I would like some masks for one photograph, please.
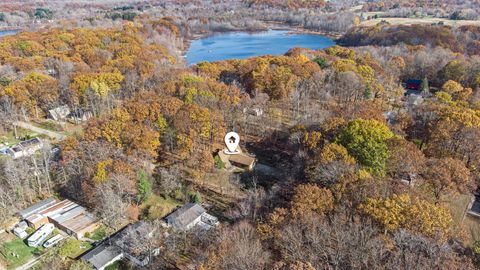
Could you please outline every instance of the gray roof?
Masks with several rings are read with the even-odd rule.
[[[480,198],[476,196],[474,201],[471,207],[470,211],[474,212],[478,214],[480,214]]]
[[[125,253],[129,254],[131,256],[135,255],[128,252],[128,239],[124,239],[128,231],[131,230],[136,233],[141,233],[146,226],[144,221],[140,221],[133,224],[131,224],[118,231],[105,240],[100,244],[83,255],[81,259],[89,262],[95,269],[99,269],[106,266],[115,261],[122,259]],[[135,256],[138,260],[143,260],[145,257],[145,255],[139,257]]]
[[[56,200],[53,198],[50,198],[43,200],[25,209],[18,212],[19,215],[24,219],[31,215],[36,213],[54,204],[55,204]]]
[[[85,212],[86,209],[83,207],[75,204],[73,207],[71,207],[67,208],[64,212],[56,214],[50,217],[53,220],[61,224]]]
[[[63,105],[50,110],[49,111],[50,114],[53,119],[53,120],[57,121],[65,118],[70,114],[70,110],[68,106],[67,105]]]
[[[196,219],[206,212],[206,210],[201,206],[197,204],[193,203],[188,203],[183,206],[171,214],[166,218],[168,223],[178,229],[186,229],[189,224],[190,224]]]
[[[123,254],[120,248],[114,245],[109,245],[108,241],[99,245],[81,257],[81,259],[89,262],[96,269],[100,269],[123,257]]]
[[[38,138],[34,138],[24,141],[23,141],[18,144],[25,148],[27,148],[35,146],[42,144],[41,140]]]

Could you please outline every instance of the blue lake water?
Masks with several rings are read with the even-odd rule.
[[[13,35],[19,32],[19,30],[0,30],[0,37],[11,35]]]
[[[246,58],[254,56],[264,55],[268,54],[273,55],[281,55],[285,53],[290,49],[294,47],[300,47],[314,49],[321,49],[336,45],[333,40],[325,36],[313,34],[289,34],[289,31],[279,30],[268,30],[270,31],[252,33],[240,32],[234,32],[218,34],[204,38],[192,41],[190,47],[185,56],[189,65],[204,61],[210,62],[236,58]]]

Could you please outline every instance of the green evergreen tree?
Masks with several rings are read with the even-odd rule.
[[[202,199],[201,194],[197,191],[196,193],[191,196],[191,202],[195,203],[200,204],[202,203]]]
[[[147,200],[150,196],[152,191],[151,184],[145,171],[141,170],[140,170],[138,174],[138,193],[137,197],[139,201],[143,201]]]
[[[317,63],[322,69],[324,69],[328,67],[328,64],[326,59],[321,57],[318,57],[313,60],[313,61]]]
[[[372,97],[372,90],[370,86],[371,85],[367,85],[365,89],[364,96],[365,99],[371,99]]]
[[[422,81],[421,85],[421,89],[422,93],[430,93],[428,79],[425,77]]]
[[[224,163],[221,159],[219,155],[216,155],[214,158],[214,164],[217,169],[223,169],[225,168],[225,164]]]

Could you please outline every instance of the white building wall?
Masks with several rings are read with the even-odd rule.
[[[191,223],[187,225],[186,229],[188,230],[195,226],[196,225],[201,221],[201,216],[198,217],[193,221]]]

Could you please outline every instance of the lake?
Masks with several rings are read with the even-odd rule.
[[[321,49],[336,45],[333,40],[325,36],[314,34],[310,34],[302,33],[292,34],[284,30],[268,30],[270,31],[252,33],[242,32],[234,32],[218,34],[192,41],[188,50],[185,56],[189,65],[204,61],[210,62],[236,58],[241,59],[256,56],[269,54],[274,55],[281,55],[285,53],[290,49],[294,47],[300,47],[314,49]]]
[[[0,30],[0,37],[11,35],[13,35],[19,32],[19,30]]]

